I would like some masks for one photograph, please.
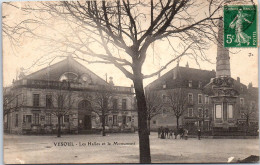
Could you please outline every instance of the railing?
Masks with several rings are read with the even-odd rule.
[[[23,86],[33,87],[40,88],[46,88],[54,89],[52,88],[61,89],[69,89],[67,88],[75,89],[79,89],[84,90],[84,89],[89,90],[102,91],[100,90],[106,91],[121,92],[130,93],[134,93],[134,91],[133,87],[112,86],[106,85],[101,85],[87,84],[75,82],[68,82],[62,81],[64,82],[56,81],[37,80],[31,79],[25,79],[23,80],[19,80],[14,82],[14,87]]]

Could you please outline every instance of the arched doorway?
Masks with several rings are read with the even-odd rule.
[[[92,118],[91,113],[92,115],[92,110],[91,103],[87,100],[83,100],[79,102],[78,107],[78,124],[79,130],[90,130],[92,127]]]

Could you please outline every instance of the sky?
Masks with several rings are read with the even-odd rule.
[[[47,66],[48,65],[36,66],[31,67],[35,61],[45,54],[46,47],[42,50],[42,43],[35,39],[31,38],[23,38],[23,44],[19,47],[13,48],[8,39],[3,38],[3,86],[8,86],[12,84],[13,79],[16,79],[17,75],[19,75],[20,68],[25,68],[25,74],[29,74]],[[258,48],[230,48],[230,58],[231,76],[235,79],[239,76],[241,82],[247,85],[251,82],[253,83],[253,86],[258,86]],[[146,74],[152,73],[156,71],[168,61],[173,57],[170,52],[169,44],[168,46],[162,42],[158,44],[155,44],[154,47],[147,52],[148,55],[143,67],[143,73]],[[83,61],[77,60],[79,62],[95,73],[102,78],[106,80],[106,75],[113,77],[114,84],[120,86],[131,86],[132,82],[130,79],[126,78],[124,74],[119,70],[115,67],[111,65],[97,64],[89,64]],[[217,53],[216,45],[212,43],[209,49],[204,52],[211,61],[211,63],[204,61],[199,60],[199,65],[193,60],[187,57],[182,58],[179,64],[180,66],[184,66],[188,63],[190,68],[194,68],[206,70],[216,70],[216,65],[215,65]],[[12,10],[8,8],[3,8],[3,12],[8,14],[8,21],[16,20],[24,16],[20,12],[16,10]],[[150,83],[155,80],[159,76],[155,76],[144,80],[144,87]],[[176,66],[178,64],[174,61],[167,69],[163,71],[161,75],[165,73]],[[65,57],[54,60],[51,64],[53,64],[65,58]],[[172,39],[170,42],[174,44],[176,41]]]

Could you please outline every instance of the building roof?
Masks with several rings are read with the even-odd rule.
[[[59,81],[64,73],[70,73],[75,74],[77,78],[81,78],[84,74],[85,75],[90,79],[91,79],[92,83],[102,85],[108,85],[108,83],[104,80],[91,71],[81,64],[74,59],[70,56],[67,57],[67,58],[59,62],[44,68],[40,70],[26,76],[21,79],[29,79],[53,81]]]
[[[163,89],[163,85],[166,85],[166,88],[169,89],[180,87],[187,87],[189,81],[192,81],[192,84],[193,88],[197,88],[200,81],[202,83],[202,87],[207,84],[210,80],[210,79],[215,77],[216,76],[216,72],[214,70],[210,71],[208,70],[204,70],[186,67],[176,66],[176,67],[169,71],[159,78],[148,85],[147,86],[146,88],[155,89]]]

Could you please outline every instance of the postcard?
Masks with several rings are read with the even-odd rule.
[[[106,0],[102,1],[84,0],[74,1],[14,1],[2,3],[3,83],[3,93],[4,163],[9,164],[39,164],[130,163],[259,163],[259,118],[258,89],[258,51],[259,41],[258,4],[256,0],[198,0],[194,1],[190,0]]]

